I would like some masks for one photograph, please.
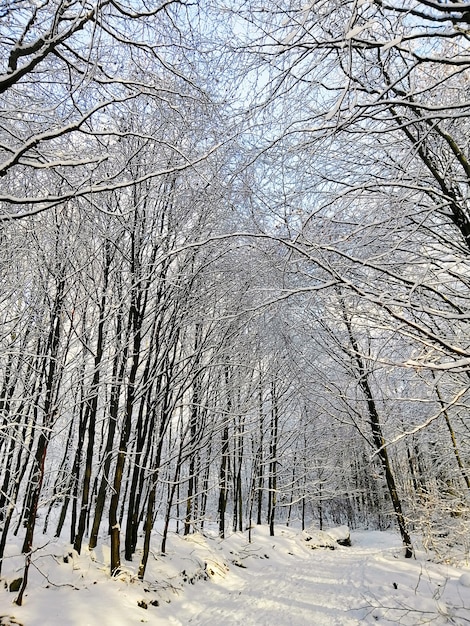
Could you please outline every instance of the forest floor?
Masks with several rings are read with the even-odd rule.
[[[320,533],[308,533],[278,525],[275,537],[270,537],[266,527],[253,528],[251,544],[246,533],[236,533],[225,539],[197,534],[186,537],[171,535],[165,557],[155,550],[150,559],[144,583],[137,579],[138,559],[127,564],[119,578],[109,578],[109,554],[104,547],[91,553],[85,548],[80,556],[61,540],[50,540],[38,534],[37,541],[42,547],[34,553],[29,584],[21,608],[12,603],[17,594],[8,590],[9,584],[23,572],[18,546],[10,545],[4,565],[0,597],[0,625],[20,624],[26,626],[128,626],[141,623],[158,626],[235,626],[355,626],[361,624],[400,624],[405,626],[450,624],[464,626],[470,624],[470,567],[433,563],[423,551],[414,559],[404,559],[398,535],[392,532],[364,531],[351,533],[352,547],[339,546]],[[335,549],[316,546],[323,543],[334,544]],[[161,538],[155,533],[155,547]]]

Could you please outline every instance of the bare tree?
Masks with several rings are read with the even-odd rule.
[[[53,3],[7,2],[2,8],[1,35],[0,101],[2,109],[0,164],[1,183],[0,196],[2,220],[22,218],[62,204],[68,200],[128,188],[135,182],[124,173],[118,154],[119,142],[133,135],[146,140],[153,139],[151,131],[131,123],[136,102],[149,113],[167,105],[184,108],[184,101],[208,101],[201,90],[196,87],[191,76],[185,76],[183,57],[178,51],[188,30],[186,2],[162,2],[149,10],[143,2],[117,2],[110,0],[67,2],[62,0]],[[170,165],[166,158],[152,164],[152,168],[137,175],[136,180],[150,180],[169,171],[182,171],[194,165],[211,152],[213,146],[208,144],[192,154],[162,138],[160,142],[173,154]]]

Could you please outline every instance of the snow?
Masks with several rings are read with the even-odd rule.
[[[389,49],[398,45],[402,42],[402,36],[398,36],[387,42],[382,45],[382,50],[384,51]]]
[[[398,535],[392,532],[367,531],[351,532],[352,547],[338,545],[335,540],[349,534],[349,529],[343,527],[322,533],[314,528],[303,531],[277,526],[275,537],[270,537],[267,527],[253,527],[251,544],[247,533],[234,533],[222,541],[215,534],[170,535],[166,555],[156,552],[161,536],[155,531],[154,548],[144,582],[137,580],[138,558],[130,563],[123,561],[124,571],[116,580],[109,577],[109,548],[101,547],[90,553],[85,548],[80,556],[61,540],[43,540],[41,548],[34,552],[29,584],[21,608],[12,603],[17,594],[7,590],[8,583],[21,575],[22,558],[19,554],[21,544],[9,546],[3,569],[2,589],[0,593],[0,616],[9,616],[24,626],[123,626],[143,623],[158,626],[214,625],[273,626],[356,626],[360,624],[398,624],[412,626],[423,623],[464,625],[470,623],[470,568],[434,563],[422,552],[414,559],[405,559]],[[332,543],[328,548],[321,548],[327,536]]]
[[[470,587],[470,572],[466,572],[462,574],[459,579],[459,583],[463,586],[468,587]]]
[[[375,25],[375,21],[371,20],[364,24],[360,24],[355,26],[348,31],[345,35],[346,40],[355,38],[356,37],[363,32],[368,29],[373,27]]]

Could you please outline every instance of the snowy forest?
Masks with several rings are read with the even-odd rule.
[[[470,557],[470,3],[466,0],[283,0],[262,3],[246,0],[2,0],[0,16],[0,569],[9,543],[18,539],[25,566],[15,602],[21,605],[35,551],[46,535],[66,539],[80,555],[104,543],[110,550],[109,577],[116,577],[129,562],[137,562],[138,578],[144,581],[151,551],[165,553],[169,532],[184,536],[215,526],[220,537],[264,524],[273,536],[277,525],[399,530],[405,557],[413,557],[415,535],[438,558],[445,558],[450,546],[464,558]]]

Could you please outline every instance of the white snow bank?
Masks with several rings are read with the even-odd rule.
[[[350,529],[346,526],[342,526],[333,528],[326,531],[310,528],[303,532],[304,540],[308,543],[310,548],[314,549],[319,548],[323,548],[336,549],[340,545],[347,546],[351,545],[350,534]]]
[[[21,575],[22,558],[19,554],[20,543],[9,546],[0,593],[0,616],[8,616],[24,626],[128,626],[144,623],[155,626],[206,626],[212,624],[255,626],[356,626],[367,624],[414,626],[424,622],[439,626],[450,623],[463,626],[470,620],[470,569],[439,565],[428,561],[423,553],[415,559],[404,559],[400,539],[395,533],[355,532],[351,534],[352,546],[312,550],[308,544],[316,540],[311,529],[305,533],[284,527],[276,527],[276,537],[270,537],[267,527],[254,527],[252,531],[252,542],[248,542],[248,533],[235,533],[223,540],[214,535],[170,536],[165,556],[154,551],[149,561],[146,579],[143,583],[136,578],[140,555],[132,562],[124,562],[124,571],[118,579],[109,579],[109,549],[100,547],[91,554],[85,549],[80,557],[63,542],[44,539],[42,549],[35,551],[24,606],[18,607],[11,602],[17,594],[8,592],[8,582]],[[323,544],[326,534],[332,542],[344,536],[348,528],[328,530],[318,536]],[[160,538],[156,532],[154,545],[158,546]],[[304,539],[309,533],[312,537],[309,542]]]

